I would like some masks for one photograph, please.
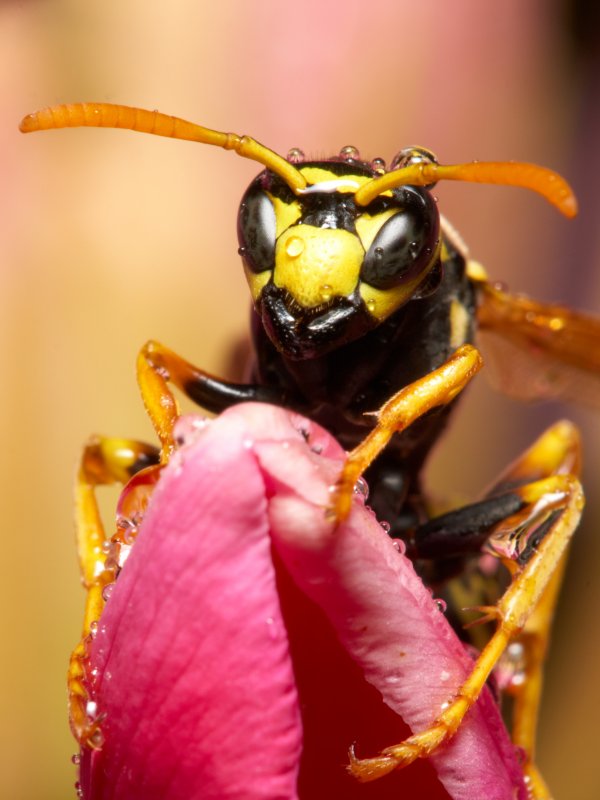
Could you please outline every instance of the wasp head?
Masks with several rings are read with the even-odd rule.
[[[380,159],[370,164],[348,156],[352,148],[344,148],[339,159],[304,163],[297,167],[307,182],[307,187],[296,193],[276,174],[266,169],[251,183],[241,202],[238,218],[239,249],[257,312],[269,337],[284,356],[295,359],[312,358],[326,353],[361,336],[376,326],[409,301],[435,291],[440,279],[440,224],[436,202],[426,187],[404,186],[384,192],[363,207],[355,201],[355,191],[381,173]]]

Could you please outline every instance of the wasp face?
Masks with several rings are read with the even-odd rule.
[[[354,161],[306,162],[300,169],[310,185],[301,194],[295,195],[282,179],[267,170],[254,180],[243,197],[238,214],[238,236],[241,254],[254,302],[266,331],[276,347],[288,358],[301,359],[319,356],[359,337],[380,323],[407,302],[435,290],[439,279],[440,225],[436,204],[427,189],[405,186],[382,194],[365,207],[357,206],[353,193],[375,175],[367,163]]]

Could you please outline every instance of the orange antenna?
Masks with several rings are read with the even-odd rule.
[[[426,186],[441,180],[451,180],[500,184],[527,188],[540,194],[567,217],[573,217],[577,212],[577,201],[569,184],[559,175],[550,169],[533,164],[518,162],[476,162],[454,165],[441,165],[425,162],[418,162],[394,170],[372,180],[360,187],[355,194],[356,203],[363,206],[367,205],[383,192],[404,185]]]
[[[305,188],[308,183],[300,172],[284,158],[248,136],[221,132],[209,129],[179,118],[161,113],[127,106],[104,103],[77,103],[51,107],[26,116],[20,124],[20,130],[25,133],[36,131],[80,126],[119,128],[218,146],[228,150],[234,150],[238,155],[256,161],[281,177],[295,193]]]

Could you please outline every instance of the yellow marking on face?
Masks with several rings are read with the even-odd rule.
[[[420,275],[411,282],[389,289],[377,289],[363,282],[361,284],[359,290],[361,296],[370,314],[380,322],[384,320],[388,317],[401,306],[410,299],[411,295],[423,279],[423,275]]]
[[[458,299],[454,298],[451,303],[450,310],[450,345],[455,349],[466,343],[469,329],[470,317],[466,308]]]
[[[276,237],[279,237],[285,230],[296,222],[300,217],[302,213],[300,203],[296,200],[289,202],[285,202],[267,192],[269,198],[274,206],[276,223]]]
[[[297,225],[288,229],[279,237],[276,246],[274,281],[275,285],[288,291],[300,305],[306,308],[312,308],[327,302],[333,297],[350,295],[356,288],[364,255],[364,251],[358,238],[350,232],[340,229],[324,229],[309,225]]]
[[[337,192],[346,193],[354,193],[357,187],[352,187],[351,185],[342,183],[345,181],[354,182],[359,187],[371,180],[369,176],[350,174],[341,176],[336,174],[332,171],[321,167],[304,167],[299,170],[310,185],[335,181],[340,181],[342,182]]]
[[[361,240],[366,253],[371,245],[375,237],[385,222],[393,216],[398,213],[398,209],[390,209],[374,215],[364,214],[360,215],[356,220],[355,224],[357,232]]]
[[[249,269],[244,262],[244,271],[250,290],[253,301],[257,302],[263,289],[268,282],[272,274],[272,270],[265,270],[259,273],[256,273]]]

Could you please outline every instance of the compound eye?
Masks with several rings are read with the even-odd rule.
[[[257,273],[274,269],[275,257],[276,227],[276,219],[274,206],[266,192],[259,187],[253,184],[248,189],[241,202],[238,214],[238,232],[239,252],[248,268],[253,272]]]
[[[388,289],[411,282],[420,275],[424,276],[436,258],[439,239],[439,216],[436,205],[428,192],[405,187],[401,193],[403,207],[382,225],[365,256],[361,270],[361,279],[372,287],[379,289]]]

